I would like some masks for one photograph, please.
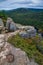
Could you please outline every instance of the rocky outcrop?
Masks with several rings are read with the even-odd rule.
[[[16,25],[15,24],[11,18],[7,18],[6,27],[8,30],[9,31],[15,31],[16,29]]]
[[[0,30],[3,29],[4,25],[2,19],[0,17]]]
[[[19,34],[21,37],[26,38],[30,38],[36,36],[36,29],[32,26],[22,26],[21,29],[24,29],[20,31]]]
[[[33,59],[30,61],[26,54],[24,51],[22,51],[20,48],[16,48],[14,47],[8,43],[7,40],[5,41],[5,39],[7,39],[5,35],[2,34],[0,34],[0,47],[1,49],[0,49],[1,51],[0,51],[0,65],[38,65],[37,63],[35,63],[35,61]],[[3,42],[4,42],[4,45],[3,45]],[[1,43],[2,43],[2,46]],[[4,41],[3,40],[4,39]],[[10,34],[10,33],[9,33]],[[4,38],[5,37],[5,38]],[[12,60],[13,60],[13,61]],[[11,62],[12,61],[12,62]]]
[[[37,65],[37,63],[35,63],[35,61],[33,59],[30,61],[27,56],[25,52],[18,48],[14,48],[12,45],[12,53],[14,56],[14,62],[11,63],[5,62],[4,65]]]
[[[20,30],[19,35],[24,38],[28,38],[36,36],[36,29],[32,26],[25,26],[18,24],[14,23],[12,19],[10,18],[8,18],[7,21],[6,26],[9,32],[10,31]]]
[[[6,43],[5,38],[3,34],[0,34],[0,64],[3,63],[4,60],[5,62],[6,56],[7,55],[9,54],[11,49],[9,45],[8,43],[7,45],[7,41]]]

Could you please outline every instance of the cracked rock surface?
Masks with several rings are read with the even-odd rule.
[[[12,46],[12,45],[7,42],[4,43],[4,35],[2,34],[0,34],[0,65],[38,65],[37,62],[36,64],[34,60],[32,60],[30,61],[27,56],[26,53],[19,48],[16,48]],[[5,57],[11,53],[13,56],[14,54],[14,61],[13,62],[9,62],[7,61],[7,57]],[[9,61],[9,58],[8,59]]]

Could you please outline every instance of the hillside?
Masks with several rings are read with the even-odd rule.
[[[14,22],[19,23],[25,25],[23,24],[27,25],[31,25],[34,26],[39,29],[43,29],[43,9],[33,9],[23,8],[19,8],[17,9],[6,11],[2,11],[2,14],[1,15],[4,15],[5,14],[5,18],[8,16],[13,18]],[[4,14],[3,14],[3,13],[4,13]]]
[[[16,24],[16,26],[14,25],[14,29],[16,27],[16,30],[14,30],[15,32],[13,32],[11,33],[11,31],[10,32],[9,31],[7,33],[5,33],[6,32],[6,27],[5,27],[5,30],[3,29],[3,33],[5,33],[5,34],[0,34],[0,45],[2,45],[2,46],[0,46],[1,47],[0,52],[1,54],[0,54],[1,61],[0,62],[4,60],[4,62],[5,64],[4,65],[9,65],[10,64],[10,65],[20,65],[21,64],[21,65],[25,65],[24,63],[26,63],[26,65],[30,64],[29,65],[37,65],[38,62],[38,65],[43,65],[43,37],[40,35],[43,34],[43,10],[42,9],[28,9],[28,8],[19,8],[20,9],[8,10],[8,11],[4,11],[4,10],[3,11],[0,11],[0,17],[1,17],[4,23],[5,26],[6,26],[6,21],[8,20],[8,22],[10,22],[10,25],[8,26],[7,31],[9,29],[10,30],[10,27],[9,26],[11,26],[12,24]],[[23,24],[21,25],[22,27],[25,27],[23,25],[31,25],[35,27],[32,29],[32,28],[30,29],[27,27],[26,29],[24,28],[22,29],[17,28],[16,26],[19,25],[20,28],[20,24]],[[8,51],[7,51],[8,52],[8,56],[7,53],[4,52],[4,51],[6,51],[6,48]],[[26,62],[28,57],[29,58],[29,62]],[[21,50],[24,51],[22,56]],[[36,32],[36,29],[38,29],[38,32]],[[39,30],[41,32],[41,34],[39,34]],[[25,56],[24,52],[26,53],[26,56]],[[4,56],[5,59],[3,59],[3,56]],[[20,23],[20,24],[16,24],[16,23]],[[30,34],[32,34],[32,38]],[[19,33],[23,32],[22,34]],[[35,36],[33,35],[35,33]],[[21,50],[18,50],[18,49],[21,49]],[[5,62],[5,60],[8,62]],[[8,18],[11,17],[10,19]],[[12,21],[12,19],[14,20]],[[35,30],[34,28],[36,28]],[[21,36],[23,34],[23,36]],[[3,37],[3,35],[5,36]],[[28,38],[27,36],[29,36]],[[3,55],[3,53],[5,54]],[[9,54],[11,55],[9,56]],[[14,61],[12,62],[12,60]],[[12,63],[10,63],[11,61]],[[5,63],[8,63],[8,64]],[[31,30],[33,30],[31,31]],[[24,35],[24,34],[26,34]],[[27,35],[27,34],[29,34]],[[4,44],[3,43],[4,42]],[[7,44],[9,44],[7,45]],[[12,47],[10,48],[10,47]],[[3,53],[2,52],[3,51]],[[9,53],[9,52],[11,52]],[[25,58],[26,57],[26,59]],[[11,20],[10,20],[11,19]],[[15,22],[15,23],[14,23]],[[2,25],[1,26],[2,26]],[[28,29],[27,28],[28,28]],[[29,31],[30,31],[30,32]],[[33,31],[33,32],[32,31]],[[35,32],[34,31],[35,31]],[[26,36],[25,36],[26,35]],[[6,44],[5,44],[6,43]],[[12,46],[13,45],[13,46]],[[25,61],[26,60],[26,61]],[[22,64],[23,63],[23,64]]]

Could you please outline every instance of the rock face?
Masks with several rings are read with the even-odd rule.
[[[31,61],[28,58],[25,52],[18,48],[16,48],[11,45],[9,43],[5,42],[4,45],[0,46],[1,49],[1,51],[0,51],[0,65],[37,65],[37,63],[35,63],[35,61],[33,59]],[[3,41],[4,35],[0,34],[0,41],[1,41],[0,44],[1,44],[1,42],[3,43],[1,40],[1,38]],[[13,62],[8,62],[11,61],[14,56],[14,59]],[[12,57],[11,54],[13,55]],[[10,54],[10,57],[9,54]],[[10,54],[10,53],[12,53]]]
[[[27,34],[28,33],[30,37],[32,37],[36,36],[36,29],[35,28],[33,29],[27,30]]]
[[[24,38],[28,38],[36,36],[36,29],[32,26],[24,26],[19,24],[15,24],[11,18],[8,18],[7,21],[6,26],[8,30],[8,31],[12,31],[12,32],[18,29],[19,30],[22,32],[19,32],[19,35]]]
[[[26,31],[23,31],[19,32],[19,35],[24,38],[29,38],[29,36],[27,32]]]
[[[0,34],[0,64],[1,65],[2,62],[3,64],[3,62],[6,58],[6,54],[7,56],[10,52],[10,47],[7,43],[6,41],[5,43],[4,35],[2,34]]]
[[[4,25],[2,19],[0,17],[0,30],[3,29]]]
[[[24,38],[30,38],[36,36],[36,29],[32,26],[22,26],[21,29],[22,27],[23,31],[19,32],[19,35]],[[25,30],[25,31],[24,32],[24,30]]]
[[[14,62],[11,63],[5,62],[4,65],[37,65],[37,62],[36,64],[34,60],[30,61],[27,56],[25,52],[20,50],[19,48],[14,48],[12,45],[12,54],[14,54]]]
[[[12,19],[10,18],[7,19],[6,27],[8,30],[9,31],[15,31],[16,30],[16,26]]]

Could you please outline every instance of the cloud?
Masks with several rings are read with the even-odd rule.
[[[0,0],[0,10],[4,9],[7,10],[14,9],[22,7],[27,8],[38,8],[43,9],[43,0]]]
[[[19,2],[15,2],[11,3],[11,5],[16,4],[30,4],[34,2],[31,1],[23,1]]]
[[[0,0],[0,2],[3,2],[7,0],[5,0]]]

